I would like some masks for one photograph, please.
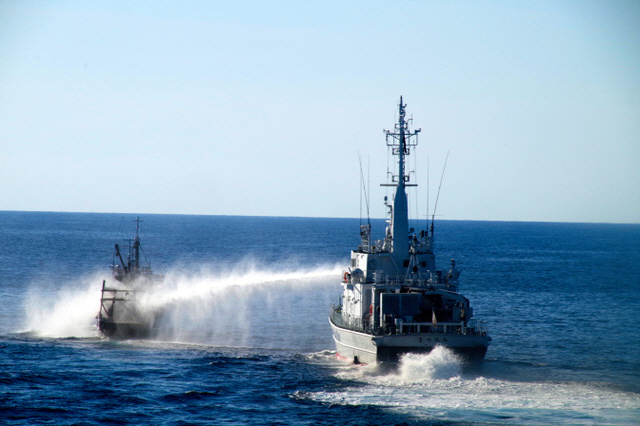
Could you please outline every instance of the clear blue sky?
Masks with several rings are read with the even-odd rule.
[[[438,205],[438,217],[449,219],[603,222],[640,222],[640,1],[289,1],[167,1],[0,1],[0,210],[358,217],[360,212],[358,152],[370,181],[372,217],[384,217],[382,182],[386,181],[387,155],[383,130],[393,127],[399,96],[403,95],[416,127],[422,128],[416,161],[420,203],[411,210],[424,217],[428,192],[432,208],[445,157],[450,152]]]

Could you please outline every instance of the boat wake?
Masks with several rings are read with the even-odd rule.
[[[330,335],[324,341],[317,336],[326,336],[326,323],[316,319],[326,317],[326,308],[341,269],[335,266],[319,266],[312,268],[288,268],[282,265],[265,267],[245,262],[235,268],[206,266],[196,272],[170,271],[161,282],[149,284],[136,299],[140,312],[152,312],[156,317],[153,336],[157,340],[239,347],[276,347],[297,350],[317,350],[330,346]],[[96,325],[96,315],[100,306],[100,288],[104,273],[89,276],[67,284],[55,292],[33,284],[25,303],[25,330],[43,337],[99,337]],[[307,311],[315,311],[301,317],[299,308],[303,297]],[[307,301],[315,298],[319,303],[311,304]]]
[[[410,384],[423,382],[436,379],[450,379],[454,377],[459,377],[462,373],[462,360],[450,350],[441,346],[437,346],[428,354],[422,354],[410,353],[403,356],[400,360],[398,368],[400,383]]]
[[[442,346],[437,346],[429,353],[409,353],[402,355],[397,364],[380,364],[368,365],[340,364],[338,376],[346,380],[352,379],[375,383],[385,386],[411,386],[431,383],[435,380],[446,380],[461,377],[463,369],[463,360],[451,350]]]
[[[304,397],[320,403],[356,406],[366,405],[380,407],[390,412],[415,419],[419,422],[444,421],[453,419],[465,423],[481,423],[506,422],[510,424],[618,424],[623,425],[636,423],[640,402],[637,393],[626,392],[599,383],[536,381],[525,382],[478,376],[468,377],[462,370],[462,363],[448,348],[437,347],[428,355],[411,354],[404,356],[399,363],[397,370],[382,370],[377,366],[335,365],[337,378],[345,384],[336,391],[323,391],[306,393]]]

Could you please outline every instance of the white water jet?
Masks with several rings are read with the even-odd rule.
[[[159,340],[227,346],[265,347],[315,349],[324,338],[331,340],[326,328],[326,311],[340,272],[338,266],[320,266],[313,268],[287,268],[285,264],[266,268],[244,261],[235,268],[206,266],[195,272],[169,271],[161,282],[148,284],[137,298],[137,307],[142,312],[153,312],[158,318],[155,324],[154,338]],[[98,335],[95,324],[100,305],[101,276],[94,275],[64,285],[54,291],[47,291],[37,284],[33,285],[26,300],[26,330],[45,337],[94,337]],[[107,286],[114,280],[108,279]]]

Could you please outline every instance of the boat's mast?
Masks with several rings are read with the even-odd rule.
[[[136,222],[136,236],[134,242],[134,268],[136,271],[139,270],[140,241],[139,236],[139,225],[140,221],[139,217],[137,217]]]
[[[408,122],[405,118],[406,114],[405,105],[401,96],[399,107],[399,117],[394,132],[386,131],[387,141],[387,146],[392,147],[392,154],[398,156],[398,176],[393,176],[393,180],[397,182],[392,211],[391,222],[392,251],[398,267],[402,268],[409,256],[408,225],[408,207],[406,191],[406,186],[415,186],[415,184],[409,184],[410,177],[405,171],[405,156],[410,154],[410,147],[417,145],[417,135],[420,131],[420,129],[411,132],[408,127]]]

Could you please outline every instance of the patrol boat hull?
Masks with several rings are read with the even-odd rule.
[[[468,362],[481,362],[485,357],[490,338],[485,336],[422,333],[418,334],[387,335],[379,336],[339,327],[330,320],[332,331],[338,357],[356,363],[370,364],[383,363],[393,363],[398,362],[402,355],[409,353],[429,353],[438,345],[447,347]]]

